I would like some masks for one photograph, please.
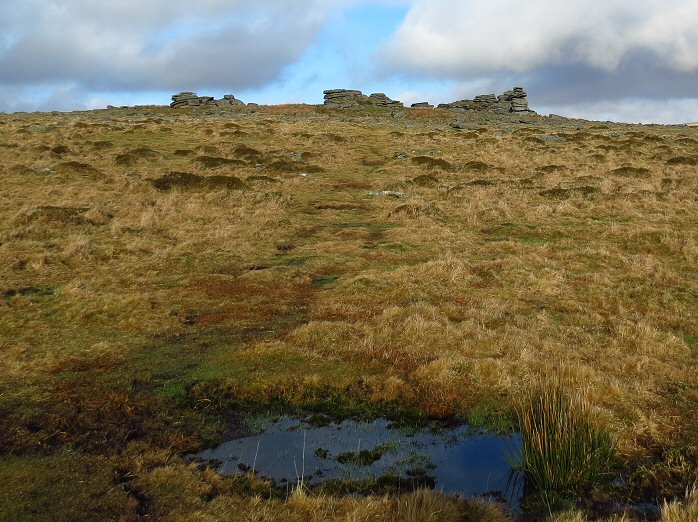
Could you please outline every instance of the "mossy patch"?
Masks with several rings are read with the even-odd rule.
[[[415,165],[423,167],[427,169],[431,169],[449,171],[453,170],[454,168],[452,164],[440,158],[435,158],[428,156],[417,156],[411,159],[412,163]]]
[[[420,216],[436,218],[440,218],[444,216],[444,212],[440,208],[433,204],[426,204],[406,203],[396,207],[390,212],[390,216],[402,215],[414,218],[420,217]]]
[[[246,166],[246,162],[236,159],[232,159],[220,157],[204,155],[205,156],[200,156],[195,159],[204,169],[213,169],[227,166],[230,167],[242,167]]]
[[[90,207],[68,207],[47,205],[39,207],[29,212],[25,217],[20,220],[26,223],[40,223],[76,226],[85,225],[91,225],[95,223],[86,216]]]
[[[240,145],[233,150],[233,155],[237,158],[242,159],[249,162],[258,162],[262,156],[262,153],[258,150],[245,145]]]
[[[465,415],[465,419],[471,428],[476,429],[481,429],[500,434],[508,434],[513,432],[516,427],[516,419],[514,413],[508,405],[506,401],[501,399],[497,400],[487,396],[483,396],[476,401],[475,405],[471,407]]]
[[[336,276],[327,276],[324,277],[313,279],[312,284],[317,287],[325,287],[331,285],[335,283],[340,279]]]
[[[581,196],[589,198],[601,194],[601,190],[599,188],[590,186],[577,186],[579,187],[565,188],[553,188],[538,192],[540,196],[550,199],[564,200],[569,199],[575,196]]]
[[[492,170],[496,170],[495,167],[483,162],[479,161],[471,161],[466,163],[463,167],[464,170],[468,172],[485,173]]]
[[[565,166],[554,164],[550,164],[552,165],[547,165],[537,168],[537,171],[544,174],[550,174],[556,172],[565,172],[569,171],[569,168]]]
[[[336,461],[342,464],[351,464],[357,466],[370,466],[382,458],[382,456],[386,453],[394,450],[394,446],[390,444],[381,444],[372,449],[361,449],[363,450],[345,452],[338,455],[337,454]]]
[[[324,168],[316,165],[303,163],[298,161],[277,160],[266,165],[267,169],[280,172],[291,173],[302,173],[315,174],[324,172]]]
[[[7,289],[0,291],[3,297],[7,299],[18,296],[28,296],[34,298],[41,298],[52,297],[58,294],[60,287],[59,285],[42,285],[40,286],[25,287],[12,289]]]
[[[437,186],[439,182],[438,178],[428,174],[424,174],[416,177],[411,180],[411,183],[417,186],[427,188],[431,188]]]
[[[68,147],[64,145],[59,145],[50,149],[52,153],[56,154],[57,155],[61,155],[66,154],[71,152],[69,147]]]
[[[78,452],[65,450],[51,456],[9,457],[0,458],[0,519],[15,522],[27,521],[84,520],[95,520],[136,518],[137,502],[114,482],[111,464],[104,458],[84,455]]]
[[[191,190],[215,190],[219,189],[228,190],[241,190],[247,187],[245,183],[237,177],[217,175],[215,176],[202,176],[185,172],[170,172],[164,176],[151,181],[151,182],[156,189],[162,191],[169,191],[174,189]]]
[[[101,171],[96,168],[92,165],[87,163],[76,161],[68,161],[58,165],[53,169],[57,172],[63,174],[73,174],[83,176],[89,176],[95,178],[102,175]]]
[[[610,173],[610,174],[623,177],[648,178],[651,176],[650,170],[644,167],[625,166],[614,169]]]
[[[698,156],[677,156],[667,160],[666,164],[670,166],[698,166]]]

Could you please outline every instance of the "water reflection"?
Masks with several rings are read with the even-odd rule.
[[[218,461],[220,474],[230,475],[251,471],[274,480],[277,484],[294,483],[302,477],[309,486],[332,479],[355,481],[390,474],[412,479],[422,477],[438,490],[470,497],[489,496],[505,501],[510,508],[517,510],[522,491],[522,481],[511,481],[511,457],[520,447],[519,435],[500,436],[485,432],[473,431],[466,425],[434,431],[429,429],[407,431],[393,427],[389,421],[380,418],[372,422],[345,421],[318,427],[298,419],[285,416],[273,421],[267,422],[259,434],[233,439],[215,448],[201,452],[196,457],[200,459]]]

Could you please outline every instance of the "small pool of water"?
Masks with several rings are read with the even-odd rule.
[[[384,418],[370,422],[347,421],[316,427],[302,420],[286,416],[265,423],[259,434],[235,438],[217,447],[197,454],[194,458],[219,463],[218,469],[221,474],[230,475],[253,471],[259,475],[273,479],[277,485],[295,484],[302,476],[309,487],[334,479],[357,481],[391,474],[407,478],[427,478],[436,490],[471,497],[491,497],[505,501],[510,508],[517,511],[524,481],[511,481],[512,469],[510,460],[520,447],[519,435],[500,436],[485,432],[472,430],[466,425],[434,431],[430,429],[406,430],[397,428]]]

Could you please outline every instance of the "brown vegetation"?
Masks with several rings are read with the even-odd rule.
[[[291,106],[226,111],[118,109],[88,113],[2,115],[0,130],[0,352],[0,511],[0,518],[56,505],[83,518],[109,518],[115,513],[212,521],[247,512],[250,520],[395,520],[396,508],[410,514],[433,501],[432,497],[349,499],[299,497],[269,501],[253,496],[256,490],[185,465],[181,456],[221,436],[221,415],[240,404],[303,406],[387,406],[435,417],[461,416],[480,404],[496,405],[495,414],[507,414],[539,376],[562,371],[585,386],[594,416],[616,442],[628,495],[634,498],[675,498],[697,478],[698,336],[698,186],[695,128],[599,124],[533,117],[477,121],[478,135],[452,129],[453,111],[408,109],[400,119],[383,109],[338,114],[323,108]],[[447,499],[436,511],[444,521],[468,507]],[[41,495],[26,488],[43,476]],[[406,198],[375,195],[397,188]]]

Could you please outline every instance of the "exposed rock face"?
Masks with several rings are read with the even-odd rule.
[[[329,108],[337,108],[341,109],[350,108],[357,108],[363,105],[368,105],[369,103],[368,97],[358,90],[336,89],[332,89],[323,91],[324,97],[324,105]]]
[[[324,105],[329,108],[337,108],[341,109],[354,108],[359,108],[363,106],[370,106],[396,108],[400,108],[404,107],[403,103],[398,101],[392,100],[383,93],[376,93],[366,96],[360,90],[332,89],[323,91],[324,97]]]
[[[231,94],[227,94],[221,99],[216,101],[213,97],[205,96],[199,96],[193,92],[182,92],[172,96],[172,102],[169,106],[173,108],[188,106],[241,106],[246,105],[241,101],[237,99]]]
[[[381,107],[395,107],[400,108],[405,107],[403,103],[399,101],[393,100],[388,97],[383,93],[374,93],[369,96],[369,102],[373,105]]]
[[[533,113],[528,104],[527,95],[522,87],[515,87],[511,90],[507,91],[499,96],[492,94],[488,94],[476,96],[473,100],[462,100],[446,104],[440,104],[438,108],[473,110],[486,110],[500,114],[513,113]]]
[[[427,102],[419,102],[411,105],[412,108],[434,108],[434,105],[430,104]]]

